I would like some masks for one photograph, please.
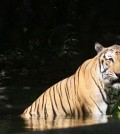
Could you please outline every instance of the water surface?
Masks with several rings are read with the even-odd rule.
[[[96,117],[79,118],[71,117],[61,118],[57,118],[51,119],[53,118],[43,119],[34,118],[30,119],[24,119],[17,116],[4,116],[0,117],[0,134],[8,134],[13,133],[28,132],[41,131],[53,129],[71,128],[82,126],[94,125],[97,124],[106,123],[108,122],[108,118],[106,116]]]

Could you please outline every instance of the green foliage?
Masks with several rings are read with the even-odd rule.
[[[112,109],[112,114],[114,118],[120,119],[120,96],[114,105]]]
[[[109,87],[108,91],[110,102],[109,110],[111,115],[115,118],[120,119],[120,89],[110,88]]]
[[[107,113],[108,114],[112,115],[114,118],[120,119],[120,89],[116,88],[118,89],[112,88],[108,88],[107,87],[106,92],[108,96],[108,99],[109,103]]]

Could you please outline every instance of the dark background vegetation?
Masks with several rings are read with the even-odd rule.
[[[95,42],[99,42],[104,45],[109,45],[120,42],[120,1],[118,0],[111,1],[107,0],[47,0],[5,0],[0,2],[0,82],[1,86],[15,85],[28,86],[38,86],[42,84],[50,83],[54,83],[63,78],[73,74],[80,64],[85,60],[92,57],[96,54],[94,48]]]
[[[0,86],[3,87],[13,86],[26,87],[38,87],[44,85],[46,86],[51,85],[68,76],[74,73],[81,63],[85,60],[92,57],[96,54],[94,47],[95,42],[99,42],[105,46],[108,46],[115,43],[120,44],[120,0],[56,0],[5,0],[0,2]],[[23,97],[19,92],[15,89],[13,90],[7,90],[8,94],[13,91],[15,92],[11,96],[18,93],[19,95]],[[32,92],[33,97],[32,100],[34,100],[34,96]],[[24,100],[28,94],[27,92]],[[5,88],[1,88],[1,90]]]

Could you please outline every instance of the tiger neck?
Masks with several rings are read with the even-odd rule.
[[[99,74],[98,71],[99,65],[98,60],[94,58],[94,59],[87,60],[87,61],[82,64],[81,68],[79,74],[80,72],[79,79],[79,86],[78,90],[79,96],[82,96],[83,100],[82,99],[83,105],[87,103],[88,103],[89,108],[92,103],[95,108],[97,112],[97,108],[95,107],[100,106],[102,108],[100,109],[102,113],[105,113],[107,108],[107,95],[105,91],[105,84],[101,81],[100,80],[98,74]],[[96,105],[95,103],[96,101]]]
[[[105,103],[109,102],[107,101],[106,86],[105,84],[102,80],[101,82],[99,71],[100,73],[99,68],[99,63],[97,57],[96,57],[92,59],[88,65],[89,67],[85,69],[89,69],[85,71],[89,72],[88,75],[89,75],[88,78],[89,76],[91,80],[90,84],[88,81],[87,84],[88,85],[92,85],[91,88],[92,91],[97,93],[101,95],[102,99],[106,102]]]

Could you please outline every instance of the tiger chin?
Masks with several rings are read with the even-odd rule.
[[[94,57],[85,61],[78,69],[73,75],[57,83],[48,89],[36,100],[27,108],[25,110],[21,116],[26,118],[33,117],[38,117],[43,118],[54,117],[58,116],[61,117],[72,116],[76,116],[81,117],[91,115],[95,116],[98,115],[106,115],[107,108],[110,103],[109,94],[107,94],[107,90],[109,90],[109,88],[113,88],[117,91],[120,87],[120,47],[119,45],[115,45],[108,47],[104,48],[101,44],[97,43],[95,45],[95,50],[97,51],[97,55]]]

